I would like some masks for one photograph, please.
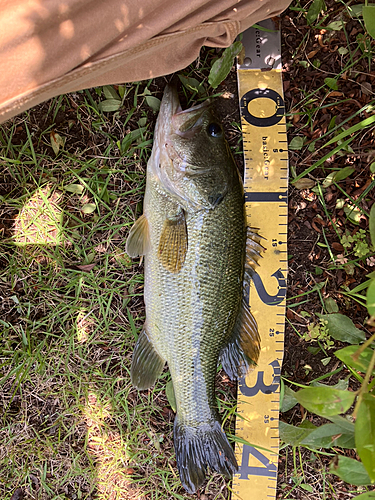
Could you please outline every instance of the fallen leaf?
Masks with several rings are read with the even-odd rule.
[[[94,263],[90,264],[76,265],[75,268],[82,271],[88,272],[92,270],[95,267],[96,263]]]
[[[332,245],[332,247],[335,251],[340,252],[344,252],[344,248],[341,243],[337,242],[333,242]]]
[[[50,137],[51,145],[56,156],[58,154],[60,147],[63,147],[65,142],[65,139],[63,138],[58,134],[52,130],[50,133]]]
[[[22,488],[17,488],[12,495],[10,500],[22,500],[24,497],[24,492]]]
[[[307,56],[310,60],[312,58],[318,53],[320,49],[316,49],[318,50],[314,50],[308,53]]]

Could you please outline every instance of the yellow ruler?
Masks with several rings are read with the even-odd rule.
[[[233,499],[252,500],[269,500],[275,498],[276,491],[279,442],[279,402],[281,366],[283,357],[287,264],[287,213],[288,159],[285,114],[281,70],[280,35],[272,19],[259,23],[268,32],[254,26],[242,34],[245,53],[238,65],[238,79],[245,166],[244,184],[248,226],[258,228],[260,233],[265,239],[262,243],[266,250],[260,260],[260,265],[253,274],[249,292],[249,302],[251,310],[257,322],[261,338],[261,352],[257,368],[244,379],[239,381],[238,392],[238,415],[236,425],[236,434],[245,444],[236,444],[236,454],[239,465],[239,472],[233,479]]]

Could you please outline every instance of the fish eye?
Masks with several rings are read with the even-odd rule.
[[[208,125],[207,130],[208,134],[213,137],[221,137],[222,135],[222,130],[220,125],[214,122]]]

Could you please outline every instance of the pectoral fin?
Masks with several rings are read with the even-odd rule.
[[[138,338],[133,354],[131,369],[131,380],[133,385],[139,390],[147,389],[154,385],[157,379],[160,375],[165,365],[165,361],[156,351],[147,334],[146,328],[144,328]]]
[[[232,380],[246,375],[251,366],[256,364],[259,357],[260,349],[260,339],[256,322],[245,300],[243,299],[241,309],[234,327],[232,336],[228,344],[220,353],[220,360],[225,371]]]
[[[134,224],[130,231],[126,244],[126,250],[127,254],[131,257],[135,257],[140,256],[146,254],[149,248],[150,242],[149,232],[148,221],[144,213]]]
[[[181,209],[174,217],[168,217],[165,221],[160,238],[158,250],[158,257],[164,268],[173,273],[178,273],[184,265],[188,246],[188,242],[186,222],[184,213]]]

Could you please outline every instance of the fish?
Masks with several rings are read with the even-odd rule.
[[[246,227],[243,184],[220,123],[209,99],[185,110],[181,108],[176,87],[167,84],[164,92],[155,128],[153,146],[147,169],[143,213],[130,230],[125,251],[132,257],[144,256],[144,295],[146,319],[134,349],[131,368],[131,382],[140,391],[153,386],[167,363],[170,370],[176,404],[176,413],[173,432],[177,466],[182,485],[188,493],[194,493],[204,482],[209,469],[230,477],[239,469],[234,452],[223,430],[215,401],[215,378],[219,361],[231,380],[244,376],[257,361],[260,349],[260,339],[256,323],[243,296],[243,285],[246,267],[256,263],[263,248],[256,232]]]

